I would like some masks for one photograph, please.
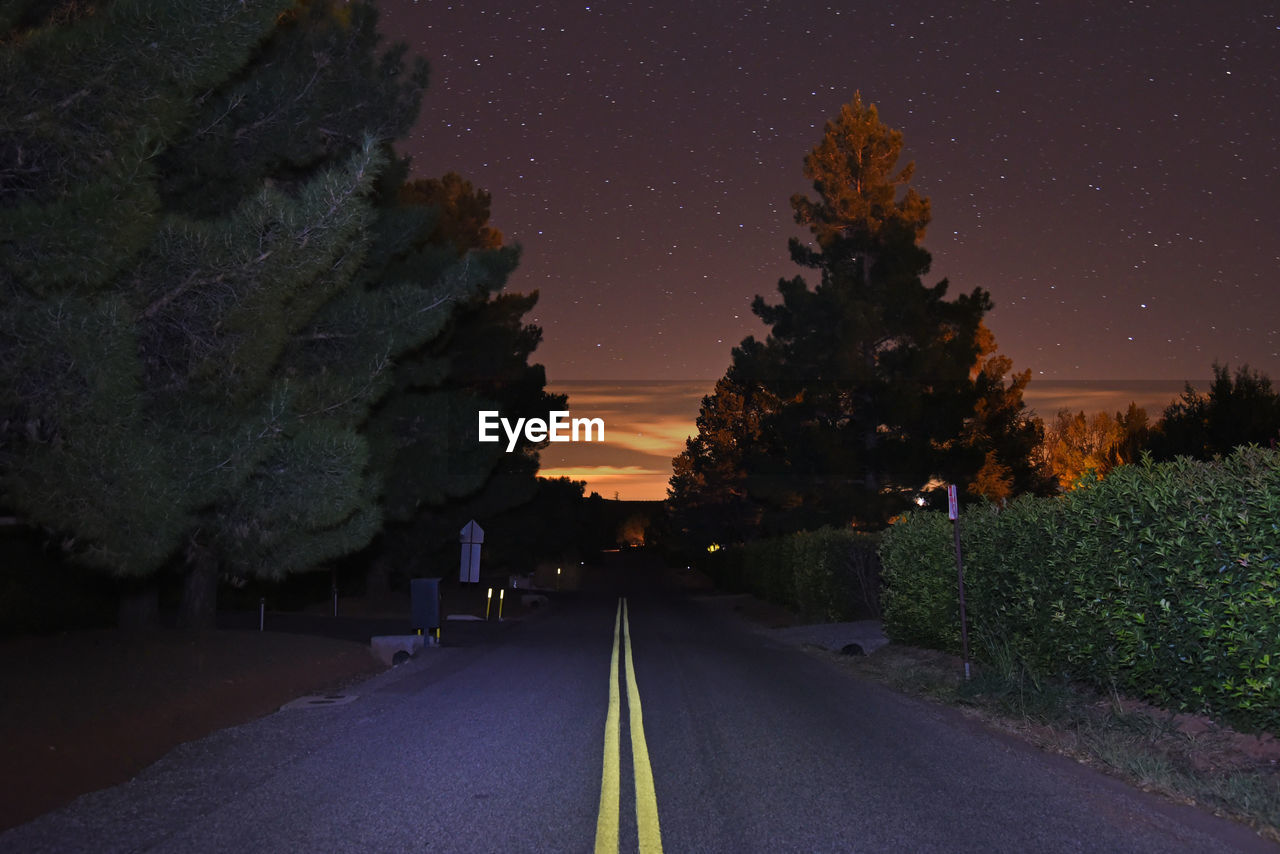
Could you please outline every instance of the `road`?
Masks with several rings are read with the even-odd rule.
[[[88,795],[69,806],[0,836],[2,852],[589,852],[1150,852],[1277,851],[1246,829],[1143,793],[1070,762],[989,732],[955,713],[858,680],[821,658],[782,643],[688,597],[661,591],[642,573],[617,569],[587,591],[559,596],[547,613],[505,628],[484,642],[432,650],[351,690],[351,702],[282,712],[181,747],[128,784]]]

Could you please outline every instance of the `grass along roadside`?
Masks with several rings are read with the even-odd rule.
[[[903,693],[926,698],[958,708],[995,727],[1119,777],[1143,789],[1187,803],[1193,803],[1245,823],[1267,838],[1280,842],[1280,741],[1272,736],[1239,733],[1201,716],[1173,713],[1115,694],[1106,697],[1079,685],[1035,677],[1011,659],[973,669],[973,678],[965,683],[958,658],[933,651],[890,645],[867,657],[844,656],[822,651],[842,666]]]

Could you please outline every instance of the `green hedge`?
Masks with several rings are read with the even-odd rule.
[[[916,511],[901,518],[882,534],[880,549],[882,581],[881,603],[885,633],[894,642],[960,653],[960,639],[956,568],[952,527],[944,513]]]
[[[1182,458],[1168,463],[1124,466],[1057,499],[1022,498],[1000,511],[989,506],[965,510],[961,520],[967,604],[974,657],[996,650],[1012,652],[1036,673],[1062,675],[1137,694],[1165,706],[1220,715],[1248,728],[1280,730],[1280,452],[1244,447],[1226,459],[1205,463]],[[884,532],[882,546],[886,632],[895,640],[955,651],[959,644],[954,553],[949,522],[940,513],[913,513]]]
[[[879,617],[880,566],[877,535],[829,528],[720,549],[710,554],[702,565],[720,588],[729,592],[748,592],[795,610],[803,619],[817,621],[837,621]]]

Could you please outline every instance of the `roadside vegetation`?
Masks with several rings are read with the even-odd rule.
[[[911,187],[913,164],[899,165],[903,136],[880,121],[878,110],[856,98],[834,119],[804,163],[815,195],[792,197],[795,220],[811,234],[790,244],[791,259],[815,275],[779,281],[777,305],[757,296],[751,309],[769,328],[764,341],[749,336],[733,350],[728,371],[702,403],[697,433],[674,460],[668,500],[670,553],[703,569],[722,591],[752,593],[811,622],[880,617],[893,646],[847,665],[897,688],[948,702],[1140,785],[1238,816],[1280,841],[1280,749],[1280,501],[1280,396],[1261,372],[1215,364],[1207,393],[1190,386],[1154,420],[1136,405],[1116,414],[1061,411],[1046,423],[1023,404],[1031,371],[1015,372],[983,321],[995,303],[984,290],[949,295],[946,279],[929,285],[930,257],[923,244],[932,209]],[[955,530],[946,513],[948,485],[956,487],[968,609],[965,634],[977,676],[964,682]]]
[[[881,617],[892,644],[868,657],[836,656],[842,665],[897,690],[955,706],[995,726],[1147,789],[1239,819],[1280,842],[1280,633],[1276,619],[1280,579],[1280,451],[1245,446],[1225,457],[1117,466],[1104,478],[1091,477],[1063,495],[965,507],[959,518],[972,678],[964,680],[954,532],[945,512],[920,510],[904,515],[878,534],[831,528],[713,549],[698,563],[722,591],[749,593],[785,608],[803,622]]]
[[[1035,674],[1060,675],[1102,691],[1117,690],[1168,709],[1209,714],[1247,732],[1280,731],[1280,636],[1276,616],[1280,598],[1280,452],[1252,447],[1208,463],[1186,459],[1116,468],[1109,476],[1058,498],[1022,498],[1004,507],[974,507],[961,514],[958,524],[964,562],[968,633],[972,655],[993,665],[1007,658]],[[898,521],[882,534],[885,631],[895,641],[959,652],[960,616],[952,525],[941,512],[916,512]]]
[[[0,522],[0,563],[13,567],[0,582],[0,634],[102,623],[97,602],[73,610],[50,600],[118,598],[122,624],[153,624],[162,605],[193,630],[213,627],[218,598],[275,596],[298,575],[325,587],[342,567],[362,566],[353,586],[376,592],[402,588],[443,550],[452,551],[467,520],[544,534],[510,549],[523,568],[564,548],[539,508],[581,499],[584,485],[538,480],[538,444],[521,440],[512,451],[475,442],[476,411],[497,408],[515,418],[566,408],[564,397],[546,392],[544,368],[530,360],[543,334],[529,319],[538,297],[506,288],[521,253],[489,224],[491,195],[458,174],[408,160],[395,147],[412,129],[427,85],[428,65],[404,44],[383,42],[374,3],[337,0],[218,0],[56,3],[23,0],[0,7],[0,331]]]

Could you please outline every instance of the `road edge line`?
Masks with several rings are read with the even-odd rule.
[[[634,669],[626,602],[625,597],[622,601],[622,618],[627,687],[628,710],[635,784],[635,795],[639,850],[643,854],[662,854],[661,833],[653,775],[643,725],[642,707]]]

